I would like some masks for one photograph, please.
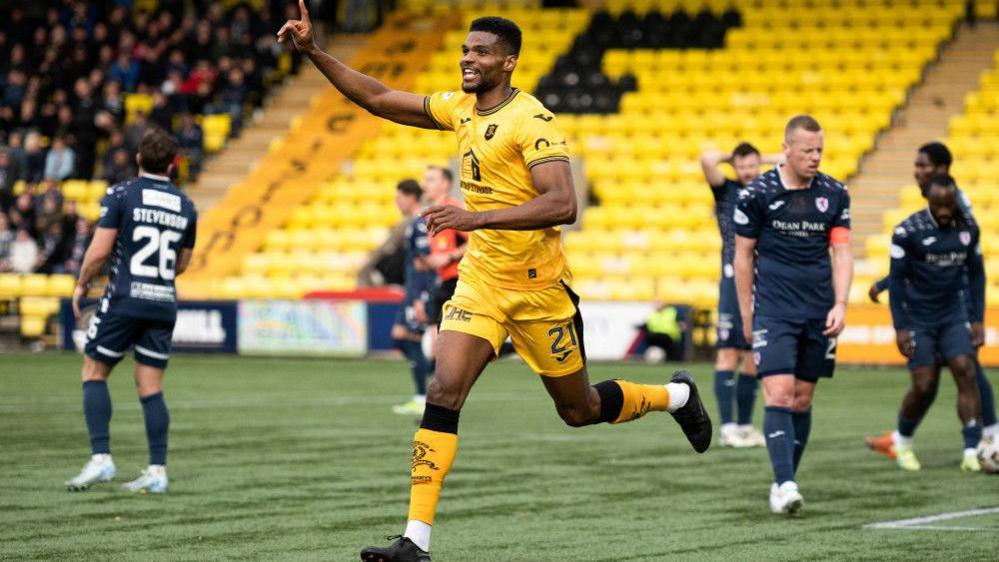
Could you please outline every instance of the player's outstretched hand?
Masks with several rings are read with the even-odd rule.
[[[295,49],[304,53],[308,53],[316,48],[312,24],[305,4],[305,0],[299,0],[300,20],[288,20],[277,33],[278,42],[282,43],[286,42],[287,38],[290,36]]]
[[[77,285],[72,296],[72,306],[74,314],[76,318],[80,318],[81,314],[80,309],[80,302],[82,298],[86,296],[87,291],[85,287]]]
[[[470,231],[479,228],[478,214],[450,205],[435,205],[423,211],[422,216],[426,221],[430,233],[435,236],[443,230],[451,229],[461,231]]]
[[[909,330],[901,329],[896,331],[896,344],[901,354],[906,357],[912,357],[915,351],[915,343],[912,334]]]
[[[880,303],[879,297],[880,293],[876,282],[871,284],[870,289],[869,287],[868,295],[871,301],[875,303]]]
[[[971,335],[972,345],[976,348],[978,348],[985,344],[984,328],[982,322],[972,322],[970,326],[971,328]]]
[[[827,315],[826,324],[826,329],[822,334],[829,337],[838,337],[845,327],[845,310],[846,308],[844,304],[835,304],[834,306]]]

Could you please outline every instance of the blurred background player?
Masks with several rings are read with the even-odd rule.
[[[733,216],[736,232],[735,278],[746,341],[752,341],[755,365],[763,382],[765,401],[764,433],[774,474],[770,497],[771,512],[796,514],[804,505],[795,477],[810,434],[812,401],[819,378],[832,377],[835,366],[836,338],[844,329],[846,304],[854,268],[850,244],[850,200],[845,185],[818,171],[825,142],[820,124],[811,116],[799,115],[787,122],[783,147],[786,163],[760,176],[740,195]]]
[[[74,313],[80,318],[80,301],[86,294],[89,284],[101,271],[110,258],[110,279],[89,326],[82,372],[84,413],[92,450],[92,458],[78,475],[65,483],[69,490],[84,490],[94,483],[111,481],[116,473],[109,446],[109,427],[112,411],[107,381],[112,369],[123,357],[130,347],[134,347],[135,381],[143,412],[149,449],[149,466],[137,479],[124,485],[125,490],[136,492],[166,493],[168,485],[166,468],[169,416],[162,392],[164,372],[168,362],[177,309],[174,279],[188,267],[195,242],[197,215],[192,201],[168,180],[179,145],[171,135],[159,129],[153,129],[141,139],[137,159],[140,177],[111,187],[101,203],[101,217],[84,258],[73,300]]]
[[[462,189],[469,211],[448,205],[431,207],[422,214],[434,235],[447,228],[471,232],[454,297],[445,305],[436,367],[421,424],[413,439],[410,508],[405,534],[386,547],[365,547],[360,559],[379,562],[430,561],[429,542],[440,491],[457,453],[459,412],[475,382],[509,335],[519,355],[541,378],[563,421],[570,426],[630,422],[652,411],[670,412],[697,453],[709,448],[713,430],[691,375],[679,370],[667,384],[637,384],[622,380],[608,380],[590,386],[586,367],[582,320],[557,226],[575,222],[577,209],[567,145],[553,115],[535,98],[510,86],[520,52],[522,32],[514,22],[496,17],[474,19],[461,49],[461,92],[439,92],[427,97],[393,89],[350,68],[317,48],[304,1],[300,0],[301,20],[289,20],[278,33],[282,41],[290,37],[340,92],[373,114],[406,125],[458,132]]]
[[[730,153],[715,151],[706,152],[701,157],[701,167],[715,200],[715,214],[722,241],[722,273],[719,284],[718,318],[716,344],[717,350],[714,385],[720,418],[720,445],[739,448],[765,446],[764,436],[751,424],[758,384],[749,344],[744,338],[734,280],[735,231],[732,219],[738,193],[759,176],[762,164],[777,164],[783,161],[780,155],[768,155],[764,158],[752,144],[742,142]],[[729,179],[721,169],[721,164],[730,164],[736,173],[737,180]],[[737,417],[733,420],[733,386],[735,390]],[[736,383],[735,373],[738,368],[740,375]]]
[[[430,235],[430,255],[425,258],[425,263],[428,268],[436,271],[436,282],[431,294],[425,314],[421,320],[425,322],[430,339],[430,358],[436,357],[436,338],[444,303],[448,301],[454,293],[458,278],[458,265],[467,248],[467,234],[451,229],[447,229],[435,234]],[[453,178],[450,170],[439,166],[429,166],[424,173],[424,194],[427,201],[433,206],[448,205],[463,208],[461,201],[450,196]]]
[[[928,197],[931,179],[941,175],[948,175],[953,161],[952,155],[947,146],[939,142],[929,142],[918,149],[914,165],[914,178],[924,198]],[[999,422],[997,418],[993,387],[986,376],[978,357],[978,349],[985,343],[983,338],[976,346],[972,357],[980,398],[984,437],[999,438]],[[893,432],[888,432],[878,437],[868,437],[865,442],[871,448],[892,456]],[[957,206],[969,222],[975,222],[970,199],[961,189],[957,188]],[[879,302],[879,294],[889,288],[889,276],[885,277],[871,284],[868,294],[871,300],[875,303]],[[966,278],[961,290],[969,318],[975,316],[968,290]],[[934,384],[922,397],[928,410],[935,399],[938,386]],[[942,363],[938,357],[935,366],[936,373],[932,380],[939,382]]]
[[[974,350],[984,339],[983,321],[985,298],[985,277],[977,225],[959,208],[957,187],[950,175],[936,175],[928,183],[928,208],[913,214],[895,228],[891,244],[890,304],[898,349],[907,359],[913,382],[903,400],[896,431],[888,437],[868,441],[873,449],[894,458],[902,469],[913,471],[922,468],[913,451],[913,437],[916,428],[933,402],[939,383],[941,359],[949,366],[958,387],[958,413],[963,425],[964,452],[960,468],[966,471],[980,471],[975,451],[982,434],[979,396],[974,365]],[[965,306],[965,294],[971,307]]]
[[[405,297],[392,329],[393,344],[409,361],[416,393],[411,401],[393,407],[393,412],[402,415],[422,415],[426,400],[426,382],[432,368],[422,348],[426,303],[433,286],[434,272],[427,268],[424,261],[430,254],[430,243],[428,237],[426,222],[420,217],[422,189],[415,180],[407,179],[398,184],[396,192],[396,204],[407,222],[404,237],[405,263]]]

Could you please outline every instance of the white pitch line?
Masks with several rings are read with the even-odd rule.
[[[937,522],[969,517],[999,513],[999,507],[993,507],[955,512],[948,512],[929,516],[867,524],[861,528],[874,530],[897,529],[928,530],[962,531],[974,531],[995,530],[995,527],[955,527],[936,525],[931,524]]]

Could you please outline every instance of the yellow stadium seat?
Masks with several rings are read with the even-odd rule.
[[[41,316],[22,316],[20,320],[20,332],[23,337],[28,338],[37,338],[44,335],[47,321],[45,317]]]
[[[58,312],[60,306],[60,302],[58,298],[44,297],[23,297],[20,299],[19,310],[22,316],[37,316],[45,318]]]
[[[21,294],[22,279],[20,275],[11,273],[0,273],[0,300],[9,300],[19,297]]]
[[[76,280],[73,275],[63,274],[53,274],[48,276],[45,295],[52,297],[71,297],[76,286]]]
[[[21,292],[21,296],[43,296],[47,294],[48,280],[48,276],[43,274],[27,274],[22,277]]]

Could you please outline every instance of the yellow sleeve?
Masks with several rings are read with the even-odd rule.
[[[542,110],[533,115],[525,116],[518,128],[518,139],[526,166],[530,168],[536,165],[553,161],[568,161],[570,156],[565,136],[558,127],[554,115],[546,110]]]
[[[438,92],[424,98],[424,111],[435,123],[441,130],[454,131],[454,112],[462,98],[455,92]]]

